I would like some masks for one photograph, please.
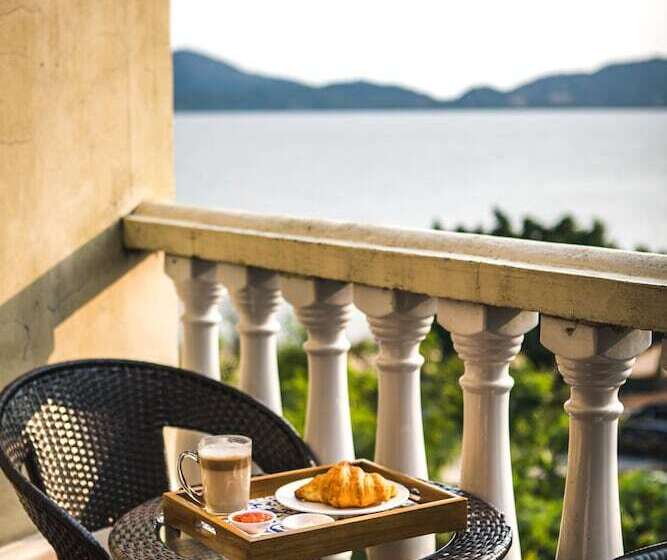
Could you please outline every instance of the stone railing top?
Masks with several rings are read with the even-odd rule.
[[[144,203],[124,220],[124,240],[129,249],[162,250],[170,254],[260,267],[303,276],[312,276],[409,291],[447,298],[536,311],[560,317],[662,331],[667,331],[667,255],[662,255],[504,238],[483,235],[363,225],[351,223],[255,214],[235,211],[194,208],[170,203]]]

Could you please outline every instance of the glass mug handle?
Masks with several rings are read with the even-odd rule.
[[[191,451],[185,451],[180,454],[178,465],[178,476],[181,487],[191,499],[201,506],[204,506],[203,499],[203,493],[196,492],[189,484],[186,480],[183,471],[183,461],[187,458],[199,464],[199,458],[198,453]]]

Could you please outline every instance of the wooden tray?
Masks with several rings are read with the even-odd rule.
[[[465,529],[467,520],[467,499],[447,492],[438,487],[365,460],[351,462],[367,472],[378,472],[388,479],[401,483],[411,491],[411,499],[417,503],[378,513],[336,519],[336,523],[277,533],[268,533],[252,536],[226,522],[225,517],[211,515],[191,500],[181,491],[164,493],[163,498],[164,517],[168,524],[179,529],[214,550],[223,554],[230,560],[307,560],[349,550],[356,550],[385,542],[422,535]],[[273,495],[278,488],[287,483],[325,472],[333,465],[315,467],[255,477],[251,480],[251,498],[259,498]]]

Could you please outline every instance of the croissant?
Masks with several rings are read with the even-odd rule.
[[[324,503],[337,508],[366,507],[376,505],[388,500],[396,495],[396,488],[394,484],[388,481],[378,473],[367,473],[359,467],[350,465],[346,460],[334,466],[325,473],[316,476],[313,480],[296,490],[295,495],[302,500]]]

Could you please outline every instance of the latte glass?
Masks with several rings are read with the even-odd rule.
[[[207,436],[201,439],[196,452],[188,451],[181,453],[179,460],[178,475],[182,489],[197,503],[203,506],[210,514],[223,514],[245,509],[249,500],[252,459],[252,440],[242,435],[221,435],[217,436]],[[192,488],[185,478],[182,467],[184,459],[189,459],[199,464],[201,473],[202,491],[200,492]]]

